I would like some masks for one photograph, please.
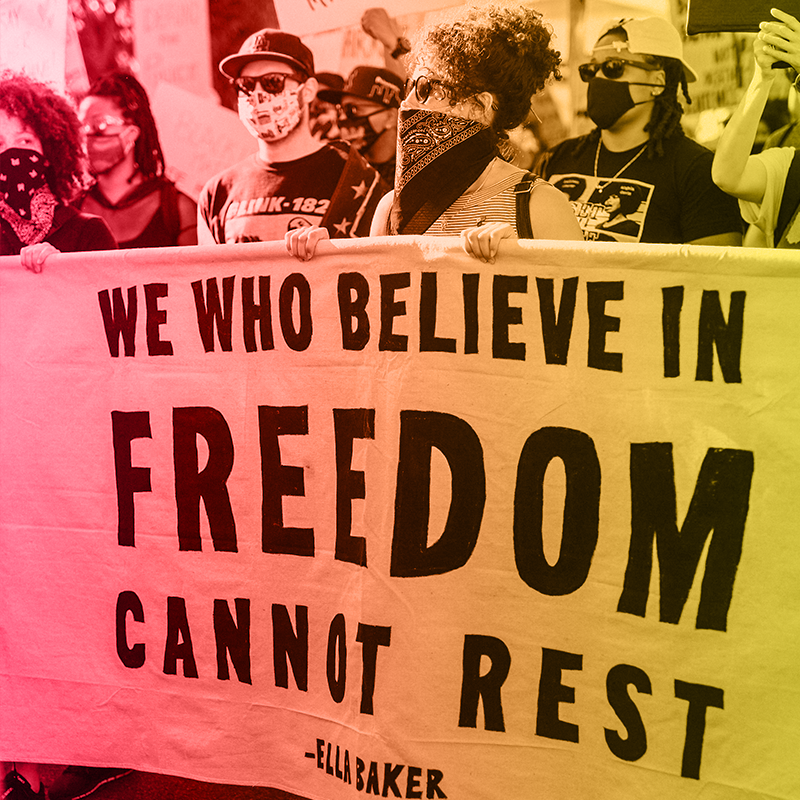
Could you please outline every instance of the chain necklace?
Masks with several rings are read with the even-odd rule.
[[[598,191],[603,189],[617,178],[637,160],[644,152],[649,142],[645,142],[636,154],[621,168],[620,168],[612,178],[606,179],[602,183],[598,181],[597,187]],[[598,178],[598,167],[600,151],[602,144],[602,139],[598,139],[598,143],[595,155],[593,177]]]

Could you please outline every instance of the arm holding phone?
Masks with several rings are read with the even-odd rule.
[[[712,169],[712,176],[715,182],[724,191],[742,200],[758,203],[763,201],[767,185],[768,172],[760,160],[750,155],[759,122],[774,80],[773,63],[785,62],[800,72],[800,21],[791,15],[774,8],[771,12],[774,20],[761,23],[759,33],[753,44],[756,67],[751,83],[724,131],[717,148]]]

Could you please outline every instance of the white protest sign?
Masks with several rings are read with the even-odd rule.
[[[67,37],[67,0],[0,0],[0,68],[23,71],[31,77],[54,84],[63,91],[65,83],[65,53]]]
[[[796,649],[800,633],[798,570],[800,370],[797,357],[800,269],[793,253],[718,248],[505,242],[491,267],[468,258],[453,239],[397,237],[323,243],[313,262],[296,262],[279,243],[53,255],[40,276],[23,271],[15,258],[0,259],[0,452],[0,759],[125,766],[219,782],[274,787],[316,800],[365,796],[459,798],[796,800],[800,793],[800,717]]]

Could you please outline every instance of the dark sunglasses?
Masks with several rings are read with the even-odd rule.
[[[381,108],[365,114],[357,105],[350,103],[340,104],[337,108],[340,113],[340,115],[348,120],[359,120],[367,118],[386,110],[387,109]]]
[[[429,79],[426,75],[421,75],[414,80],[410,79],[406,80],[404,90],[404,97],[408,98],[412,92],[415,92],[419,102],[424,104],[432,96],[435,101],[439,101],[445,99],[449,94],[449,87],[442,81],[435,79]]]
[[[611,79],[617,79],[622,77],[628,64],[649,71],[654,71],[662,68],[652,65],[642,62],[632,61],[620,58],[612,58],[600,63],[588,63],[580,65],[578,69],[580,77],[583,82],[588,82],[595,77],[600,70],[604,78]]]
[[[235,78],[232,82],[239,93],[250,96],[259,83],[265,93],[272,94],[278,94],[284,91],[286,79],[290,78],[301,84],[305,82],[306,79],[294,73],[268,73],[262,75],[242,77],[242,76]]]

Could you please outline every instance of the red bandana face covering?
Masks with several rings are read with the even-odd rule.
[[[390,216],[389,229],[390,234],[422,234],[476,180],[491,161],[498,155],[497,136],[493,130],[478,122],[434,111],[415,109],[401,109],[398,136],[398,152],[395,195]]]
[[[57,202],[48,185],[47,173],[50,168],[49,162],[40,154],[32,150],[17,148],[11,148],[0,153],[0,215],[8,222],[23,245],[35,244],[44,240],[50,230]]]

